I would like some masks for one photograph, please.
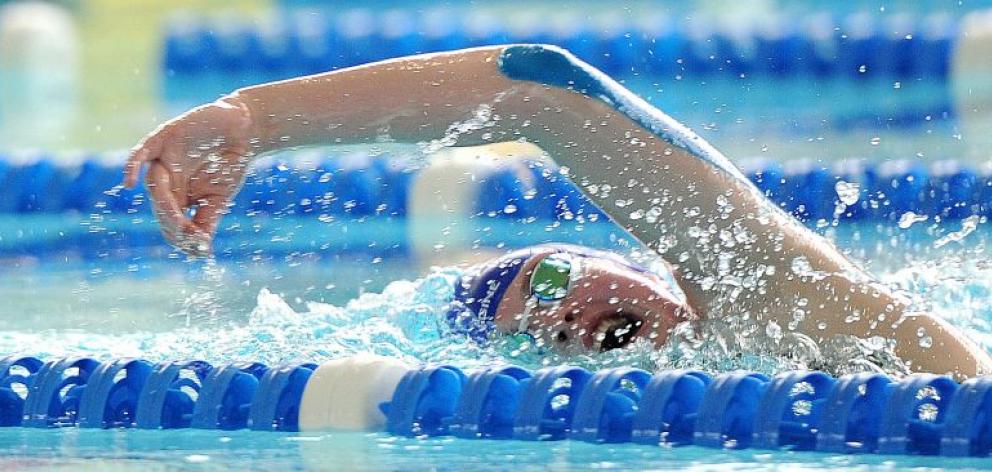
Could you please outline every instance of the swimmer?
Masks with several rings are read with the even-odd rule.
[[[535,144],[550,156],[610,217],[669,263],[686,301],[682,302],[649,274],[604,253],[543,247],[498,259],[476,280],[462,283],[458,296],[467,309],[453,321],[463,323],[466,313],[482,321],[475,333],[529,331],[561,349],[611,350],[641,337],[661,346],[678,321],[743,316],[762,327],[771,322],[821,343],[836,336],[884,337],[912,370],[971,377],[992,371],[992,358],[939,316],[911,311],[908,301],[871,278],[832,246],[768,200],[730,161],[695,134],[597,70],[558,47],[543,45],[508,45],[406,57],[305,77],[244,88],[164,123],[133,148],[125,168],[125,186],[135,186],[142,166],[148,166],[146,180],[162,230],[169,241],[190,254],[207,254],[217,226],[253,157],[274,151],[315,145],[373,143],[385,140],[414,143],[435,142],[465,146],[523,140]]]

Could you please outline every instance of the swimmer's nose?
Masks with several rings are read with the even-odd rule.
[[[584,337],[584,331],[580,324],[574,322],[570,323],[566,323],[556,326],[549,330],[546,336],[549,340],[551,347],[559,353],[570,355],[575,355],[587,353],[591,350],[586,344]]]

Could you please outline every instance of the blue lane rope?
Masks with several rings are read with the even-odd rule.
[[[788,162],[758,161],[745,163],[743,172],[766,195],[799,218],[812,224],[820,220],[859,221],[897,220],[906,212],[945,219],[958,219],[973,215],[992,216],[992,169],[981,169],[953,160],[935,161],[928,165],[912,160],[894,160],[873,164],[849,160],[827,165],[809,161]],[[327,215],[404,218],[407,211],[406,195],[417,172],[404,166],[388,165],[385,160],[372,160],[367,167],[342,166],[340,156],[327,156],[321,165],[301,170],[282,162],[257,170],[249,177],[234,202],[233,213],[247,215],[310,216]],[[144,189],[126,190],[115,188],[121,178],[121,168],[88,161],[78,166],[58,166],[47,160],[21,165],[6,164],[0,156],[0,214],[27,214],[71,212],[151,216],[151,206]],[[480,179],[480,198],[476,205],[476,215],[517,220],[570,220],[580,216],[591,222],[608,218],[569,180],[540,166],[531,165],[532,178],[525,182],[510,168]],[[857,202],[839,208],[838,185],[843,182],[857,186]]]
[[[249,410],[250,415],[247,424],[250,429],[262,431],[266,430],[277,431],[297,431],[299,427],[299,405],[307,382],[318,365],[311,363],[287,363],[267,370],[261,378],[257,388],[254,393]]]
[[[269,25],[261,26],[255,19],[221,18],[182,18],[165,29],[162,63],[167,81],[211,72],[253,75],[256,82],[325,71],[403,55],[493,44],[520,43],[548,43],[565,47],[587,62],[610,75],[633,71],[670,77],[724,74],[733,78],[761,74],[773,76],[802,75],[826,77],[947,80],[958,23],[947,16],[933,15],[920,17],[898,16],[881,21],[859,13],[837,18],[829,15],[807,15],[804,19],[785,18],[775,27],[725,30],[701,31],[673,22],[671,18],[639,18],[639,22],[604,29],[576,23],[572,29],[555,28],[548,22],[534,25],[529,29],[508,27],[496,19],[480,26],[477,18],[455,15],[444,22],[444,32],[430,23],[426,14],[398,11],[386,16],[368,12],[363,19],[368,28],[354,28],[354,15],[282,16],[271,19]]]
[[[163,429],[186,428],[191,426],[194,407],[197,402],[202,386],[213,366],[203,361],[193,361],[191,362],[167,362],[156,365],[151,374],[146,380],[145,386],[138,400],[134,426],[145,429]]]
[[[390,434],[415,437],[451,435],[465,439],[574,440],[596,443],[635,443],[672,446],[691,445],[720,448],[785,448],[836,453],[868,453],[986,457],[992,454],[992,377],[973,378],[960,384],[945,376],[919,373],[896,381],[880,374],[853,374],[835,378],[819,372],[791,371],[773,377],[741,371],[716,375],[684,370],[651,373],[634,368],[615,368],[592,372],[576,367],[551,367],[532,372],[513,366],[496,366],[467,373],[452,366],[418,367],[407,372],[380,408],[386,416],[385,430]],[[83,357],[43,361],[30,357],[0,358],[0,422],[4,426],[110,428],[187,428],[298,431],[301,398],[316,364],[292,363],[270,368],[260,363],[238,363],[213,366],[203,362],[169,362],[156,365],[136,358],[101,362]]]

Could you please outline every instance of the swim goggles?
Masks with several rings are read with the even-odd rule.
[[[518,332],[526,332],[528,327],[531,314],[538,307],[553,307],[559,304],[570,292],[582,274],[580,259],[565,253],[552,253],[540,260],[532,272],[529,283],[529,290],[530,296],[527,301],[518,328]]]

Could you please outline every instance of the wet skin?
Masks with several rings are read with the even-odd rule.
[[[678,256],[679,285],[700,317],[715,320],[733,313],[744,314],[757,323],[787,326],[796,319],[796,307],[803,306],[802,320],[794,330],[816,343],[840,337],[881,337],[893,341],[895,353],[909,362],[913,371],[947,373],[964,378],[992,372],[992,356],[943,318],[918,311],[902,293],[878,283],[830,244],[773,204],[700,137],[564,50],[544,45],[508,45],[408,57],[242,89],[160,125],[133,149],[126,167],[125,185],[133,188],[143,167],[148,167],[146,181],[165,237],[185,251],[199,255],[209,254],[218,223],[244,179],[245,169],[255,156],[284,149],[318,145],[378,143],[385,135],[397,142],[417,144],[455,137],[460,147],[523,140],[540,147],[577,182],[590,182],[597,188],[581,186],[588,197],[634,237],[664,257]],[[741,278],[755,281],[742,290],[732,283]],[[721,273],[723,263],[732,262],[731,280]],[[932,347],[922,348],[919,343],[922,335],[932,338]],[[614,204],[620,200],[635,203],[621,211]],[[583,303],[589,311],[602,296]],[[486,120],[483,126],[452,126]],[[502,325],[515,329],[512,315]],[[610,292],[608,283],[598,293]],[[654,211],[660,218],[643,216]]]
[[[530,303],[530,311],[525,330],[559,352],[574,353],[602,351],[624,347],[639,339],[645,339],[658,348],[666,343],[672,329],[679,323],[695,319],[692,309],[677,298],[665,280],[653,273],[640,273],[608,259],[571,254],[571,258],[580,260],[582,276],[571,283],[567,295],[557,302],[539,302],[531,295],[530,278],[539,262],[553,252],[549,250],[537,253],[524,262],[521,270],[512,281],[497,309],[495,320],[497,328],[502,333],[517,333]]]

